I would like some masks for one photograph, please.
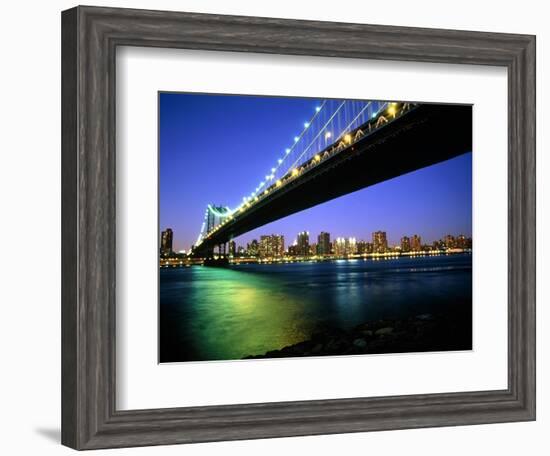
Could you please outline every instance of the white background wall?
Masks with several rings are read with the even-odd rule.
[[[0,73],[0,197],[1,201],[0,246],[0,307],[0,344],[2,367],[0,378],[0,447],[3,454],[69,454],[70,450],[59,445],[60,399],[60,11],[75,5],[69,1],[54,0],[48,2],[28,1],[3,3],[0,33],[2,67]],[[544,304],[549,300],[550,246],[542,234],[550,229],[550,185],[545,181],[550,175],[550,159],[543,153],[548,149],[550,138],[544,107],[550,103],[550,93],[543,82],[550,80],[548,43],[550,38],[545,2],[538,0],[480,2],[468,0],[457,2],[395,0],[380,2],[341,0],[334,2],[283,0],[268,2],[238,0],[128,1],[97,1],[100,5],[277,17],[537,34],[538,245],[538,421],[526,423],[385,432],[135,449],[112,450],[104,454],[180,454],[201,455],[222,453],[227,455],[288,454],[328,454],[355,452],[378,454],[460,455],[487,452],[504,455],[529,454],[549,454],[550,398],[547,387],[550,362],[550,336],[543,331],[550,321],[549,313]],[[40,256],[41,262],[27,265],[26,248]]]

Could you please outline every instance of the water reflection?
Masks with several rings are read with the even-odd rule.
[[[455,306],[471,306],[471,255],[456,255],[446,257],[427,257],[373,261],[349,261],[260,265],[242,265],[229,268],[194,267],[179,269],[163,269],[160,273],[160,346],[161,362],[173,361],[238,359],[251,354],[260,354],[308,339],[319,328],[336,327],[346,329],[372,319],[397,318],[443,310]]]

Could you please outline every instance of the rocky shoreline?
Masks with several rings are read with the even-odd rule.
[[[422,314],[407,319],[393,320],[389,319],[365,322],[349,330],[330,328],[316,333],[308,340],[276,350],[269,351],[264,354],[247,356],[243,359],[279,358],[288,357],[321,356],[417,352],[460,350],[470,350],[472,346],[471,315],[446,315]]]

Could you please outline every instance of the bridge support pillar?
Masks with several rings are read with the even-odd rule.
[[[226,249],[226,243],[222,243],[210,248],[207,252],[206,256],[204,260],[204,266],[217,267],[225,267],[229,265],[229,260],[226,255],[227,250]]]

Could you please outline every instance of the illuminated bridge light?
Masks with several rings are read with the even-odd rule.
[[[249,195],[243,197],[242,202],[231,209],[227,206],[219,209],[209,203],[204,215],[204,219],[198,239],[197,244],[204,243],[206,239],[210,240],[233,219],[233,215],[237,218],[249,207],[276,189],[283,186],[290,179],[297,177],[325,159],[347,148],[353,150],[352,143],[368,134],[360,130],[356,133],[347,133],[354,130],[357,121],[367,124],[369,133],[377,119],[382,116],[384,121],[391,118],[395,119],[398,114],[407,111],[409,105],[396,102],[370,102],[351,106],[353,120],[346,117],[348,113],[341,109],[344,105],[349,106],[347,102],[342,103],[333,109],[320,100],[319,104],[310,106],[316,111],[308,121],[303,121],[304,130],[294,137],[294,143],[283,149],[272,158],[277,163],[259,184]],[[326,108],[330,110],[331,116],[322,127],[318,128],[314,123],[319,117],[319,113]],[[304,150],[297,151],[297,142],[311,141],[305,134],[314,126],[316,130],[314,137],[309,145],[304,144]],[[283,170],[282,166],[284,161],[292,153],[299,155],[294,164]],[[316,141],[325,137],[325,145],[332,145],[321,152],[310,149],[319,145]],[[217,226],[208,227],[211,216],[216,217]],[[340,128],[341,121],[350,123]],[[333,131],[329,129],[338,126],[337,130]],[[307,150],[311,150],[311,155],[306,155]]]

